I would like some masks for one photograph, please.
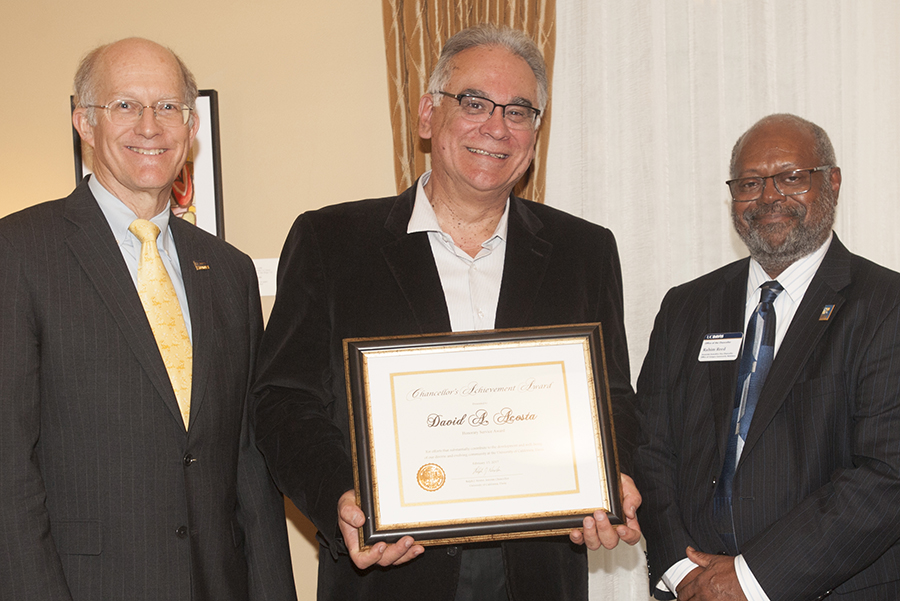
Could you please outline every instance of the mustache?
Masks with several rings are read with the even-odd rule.
[[[807,210],[805,206],[795,203],[788,205],[782,202],[776,202],[771,204],[752,207],[745,210],[742,215],[742,219],[748,223],[761,217],[769,215],[783,215],[796,218],[801,218],[805,217]]]

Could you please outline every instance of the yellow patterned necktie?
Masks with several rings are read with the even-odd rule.
[[[128,228],[142,243],[138,272],[138,293],[150,324],[170,379],[186,429],[189,421],[192,374],[192,346],[174,287],[159,254],[157,243],[159,228],[149,220],[137,219]]]

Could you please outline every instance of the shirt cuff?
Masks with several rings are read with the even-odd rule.
[[[748,601],[771,601],[760,585],[747,564],[742,555],[737,555],[734,560],[737,577],[742,590]]]
[[[657,588],[661,590],[668,590],[674,594],[677,587],[686,575],[699,566],[687,558],[685,558],[674,564],[662,575],[661,579],[657,584]]]

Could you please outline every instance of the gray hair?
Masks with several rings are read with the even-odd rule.
[[[748,135],[760,126],[773,122],[787,123],[807,131],[814,137],[814,151],[820,165],[836,165],[836,158],[834,148],[826,131],[815,123],[789,113],[779,113],[766,116],[758,121],[739,137],[734,146],[732,151],[730,165],[730,178],[738,178],[737,165],[738,156],[742,145]]]
[[[80,63],[74,78],[74,102],[76,107],[86,108],[88,121],[92,125],[96,125],[95,109],[89,105],[99,105],[98,91],[100,84],[97,77],[98,66],[103,56],[116,42],[112,42],[95,48],[86,54]],[[182,101],[194,108],[199,91],[194,76],[187,66],[177,54],[170,49],[166,48],[175,60],[180,70],[182,81]],[[192,112],[189,123],[193,124],[194,117]]]
[[[537,109],[544,110],[549,96],[549,87],[545,63],[542,54],[533,40],[523,32],[504,26],[494,26],[486,24],[481,24],[460,31],[449,39],[444,46],[439,59],[431,75],[428,86],[429,91],[434,97],[434,105],[440,104],[441,96],[437,93],[441,92],[452,76],[453,58],[462,51],[479,46],[499,46],[522,58],[533,71],[538,85]]]

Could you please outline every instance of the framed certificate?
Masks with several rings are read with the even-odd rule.
[[[618,468],[600,323],[579,325],[471,332],[406,337],[346,339],[344,345],[356,494],[368,521],[360,531],[360,547],[368,547],[380,541],[393,542],[408,534],[420,544],[432,545],[566,534],[597,508],[608,512],[611,523],[622,523]]]

